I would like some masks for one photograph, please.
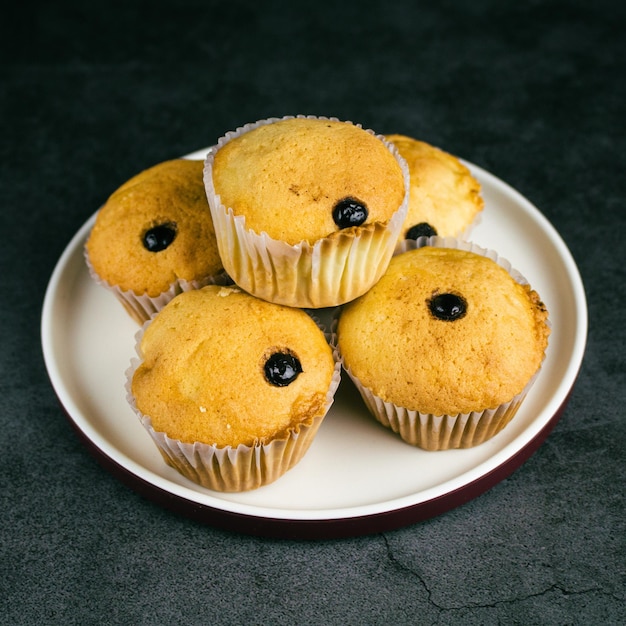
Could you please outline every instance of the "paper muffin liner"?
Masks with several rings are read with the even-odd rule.
[[[333,347],[334,369],[329,388],[326,395],[326,405],[323,413],[308,422],[300,423],[291,428],[285,436],[264,442],[258,442],[253,445],[221,446],[199,442],[189,443],[171,438],[164,432],[153,429],[151,417],[143,414],[137,407],[131,388],[133,375],[142,361],[140,346],[142,336],[151,321],[146,321],[136,335],[136,350],[138,357],[133,358],[126,372],[126,393],[127,401],[156,446],[165,462],[186,478],[207,489],[222,492],[237,492],[248,491],[272,483],[297,464],[306,454],[333,402],[341,377],[341,365],[336,348]]]
[[[359,378],[344,363],[339,350],[336,331],[341,311],[339,307],[334,313],[331,324],[331,343],[336,347],[344,369],[356,387],[369,411],[377,421],[397,434],[407,443],[428,451],[470,448],[485,442],[501,431],[513,418],[526,397],[539,374],[541,365],[522,390],[510,400],[494,407],[467,413],[437,415],[409,409],[384,400],[360,382]],[[402,241],[396,250],[396,254],[424,246],[432,246],[458,249],[473,252],[491,259],[507,271],[516,282],[522,285],[528,285],[526,278],[511,266],[510,262],[500,256],[495,250],[486,249],[474,243],[450,237],[442,237],[434,236]]]
[[[271,118],[248,124],[224,135],[209,152],[205,161],[204,180],[220,253],[225,269],[238,286],[259,298],[280,304],[304,308],[325,308],[345,303],[361,295],[377,282],[386,269],[395,247],[408,209],[409,185],[409,172],[406,163],[392,144],[370,130],[365,130],[382,141],[400,164],[404,179],[405,193],[402,203],[386,225],[378,223],[359,227],[356,232],[339,232],[310,244],[304,241],[294,245],[273,238],[264,232],[260,233],[247,229],[245,216],[235,215],[232,209],[224,206],[214,187],[212,173],[215,154],[220,148],[233,139],[258,127],[294,117],[338,121],[334,118],[299,115]]]
[[[224,272],[197,280],[188,281],[181,278],[173,282],[167,290],[158,295],[153,297],[146,294],[137,294],[132,290],[124,290],[100,277],[91,264],[86,248],[84,250],[85,261],[92,279],[95,283],[111,292],[124,307],[130,316],[140,325],[151,318],[176,296],[183,292],[201,288],[211,284],[226,285],[232,282],[228,275]]]

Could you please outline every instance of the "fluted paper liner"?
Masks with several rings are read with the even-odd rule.
[[[150,319],[157,313],[170,301],[176,296],[183,292],[201,288],[211,284],[225,285],[231,282],[227,274],[222,272],[213,276],[207,276],[200,280],[187,280],[179,278],[170,285],[169,289],[154,297],[144,294],[138,294],[131,290],[123,290],[119,286],[113,285],[99,276],[90,262],[86,248],[84,252],[85,261],[91,277],[95,283],[111,292],[124,307],[130,316],[140,325]]]
[[[201,442],[187,443],[169,437],[166,433],[157,431],[153,428],[150,416],[144,415],[137,407],[131,388],[133,374],[142,361],[140,349],[141,338],[150,321],[147,321],[136,335],[136,350],[139,357],[131,359],[131,364],[126,373],[126,385],[127,401],[154,442],[166,463],[193,482],[211,490],[223,492],[238,492],[252,490],[275,481],[300,461],[311,445],[320,426],[333,403],[335,394],[340,382],[341,366],[336,349],[332,348],[335,367],[329,388],[326,395],[326,406],[323,413],[309,421],[295,425],[284,437],[265,442],[257,442],[253,445],[221,446]]]
[[[384,143],[400,164],[403,173],[405,192],[403,201],[387,224],[375,223],[345,232],[340,231],[311,244],[305,241],[293,245],[274,239],[264,232],[258,233],[247,228],[245,216],[235,215],[232,209],[224,206],[214,187],[212,172],[214,156],[221,147],[233,139],[257,127],[293,117],[287,116],[281,118],[272,118],[249,124],[227,134],[209,151],[205,161],[204,180],[220,253],[225,269],[236,284],[246,291],[258,297],[275,303],[304,308],[325,308],[345,303],[361,295],[375,284],[386,269],[395,247],[408,208],[409,176],[407,164],[392,144],[370,130],[365,131],[376,136]],[[337,119],[308,117],[312,119]]]
[[[496,407],[472,412],[453,415],[437,415],[411,410],[384,400],[360,382],[358,378],[345,364],[339,353],[344,369],[355,385],[369,411],[380,423],[399,435],[405,442],[423,449],[431,451],[474,447],[492,438],[512,420],[539,374],[541,366],[531,378],[522,391],[510,400]],[[489,258],[505,269],[518,284],[527,285],[528,281],[495,251],[483,248],[474,243],[450,237],[420,237],[417,241],[409,240],[399,243],[396,249],[396,254],[425,245],[459,249],[473,252]],[[340,308],[334,312],[331,328],[331,343],[338,349],[336,331],[340,313]]]

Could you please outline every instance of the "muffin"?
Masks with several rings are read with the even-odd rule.
[[[136,321],[142,323],[159,310],[178,293],[212,283],[228,282],[219,254],[212,220],[203,185],[203,160],[176,159],[160,163],[136,175],[116,190],[98,212],[85,247],[85,255],[92,277],[115,294]]]
[[[392,259],[386,273],[370,291],[341,310],[336,330],[336,340],[344,366],[374,416],[410,444],[429,450],[472,447],[489,439],[505,427],[515,414],[541,367],[550,333],[546,308],[524,279],[494,254],[471,244],[450,239],[431,238],[429,246],[417,247],[414,242],[405,242],[405,250]]]
[[[299,116],[265,120],[245,126],[221,138],[206,159],[204,178],[220,252],[225,268],[236,284],[256,296],[276,303],[305,308],[331,307],[355,298],[369,289],[383,273],[393,252],[407,210],[408,194],[408,171],[397,151],[381,137],[352,123],[331,119]]]
[[[480,184],[467,168],[457,157],[427,143],[404,135],[393,134],[385,136],[398,150],[407,163],[410,175],[410,191],[407,214],[401,230],[401,239],[416,239],[421,236],[434,236],[466,238],[484,207]]]
[[[260,300],[235,287],[210,285],[200,289],[179,294],[138,332],[138,359],[133,361],[127,375],[128,398],[167,463],[189,479],[207,488],[220,491],[240,491],[253,489],[272,482],[296,464],[309,448],[332,402],[339,382],[340,366],[323,332],[305,311]]]

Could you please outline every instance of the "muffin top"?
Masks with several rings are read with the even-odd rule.
[[[397,159],[379,137],[351,123],[324,119],[299,117],[280,120],[259,126],[232,139],[220,147],[215,154],[212,173],[215,190],[226,208],[232,208],[235,215],[245,216],[247,228],[293,245],[306,241],[311,244],[340,230],[364,228],[376,222],[386,224],[402,204],[405,193],[403,173]]]
[[[407,163],[410,175],[409,207],[401,233],[401,238],[416,239],[421,235],[460,236],[482,210],[484,206],[480,184],[473,176],[469,170],[458,158],[427,143],[399,134],[386,135],[386,139],[394,144]]]
[[[339,319],[337,333],[339,349],[345,364],[362,384],[384,400],[408,409],[436,415],[465,413],[493,408],[512,399],[521,392],[541,365],[548,339],[547,311],[536,293],[527,286],[518,284],[505,269],[486,256],[455,249],[424,247],[405,252],[393,257],[386,273],[369,292],[345,306]]]
[[[97,275],[113,286],[154,297],[165,291],[177,280],[200,280],[220,274],[223,270],[203,181],[203,160],[176,159],[158,164],[138,174],[126,182],[113,193],[98,213],[86,245],[88,259]]]
[[[332,351],[322,331],[303,310],[272,304],[258,299],[234,287],[209,286],[180,294],[161,310],[147,326],[140,343],[141,363],[133,375],[131,390],[138,409],[151,418],[154,429],[166,433],[169,437],[190,443],[197,441],[220,446],[252,445],[285,436],[301,424],[309,424],[326,411],[328,393],[335,366]]]

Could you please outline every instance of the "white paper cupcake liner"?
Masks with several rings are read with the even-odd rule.
[[[541,367],[534,374],[520,393],[496,407],[467,413],[436,415],[409,409],[384,400],[363,384],[345,363],[339,352],[339,357],[346,372],[356,387],[369,411],[377,421],[399,435],[405,442],[423,449],[431,451],[474,447],[490,439],[503,429],[515,415],[539,374]],[[425,246],[452,248],[468,251],[490,258],[509,273],[515,281],[522,285],[528,285],[526,278],[511,266],[510,262],[493,250],[486,249],[474,243],[450,237],[421,237],[416,240],[406,240],[397,247],[396,254],[409,250]],[[333,315],[331,340],[333,345],[337,346],[336,330],[340,314],[340,308]]]
[[[294,117],[286,116],[282,118],[272,118],[249,124],[226,134],[208,154],[205,161],[204,180],[217,238],[218,246],[224,267],[236,284],[246,291],[258,297],[275,303],[304,308],[323,308],[345,303],[361,295],[376,283],[385,270],[393,253],[408,208],[409,174],[407,164],[392,144],[370,130],[366,131],[382,140],[400,164],[403,173],[405,192],[403,202],[386,225],[376,224],[358,228],[358,235],[340,232],[311,244],[305,241],[295,245],[274,239],[264,232],[258,233],[247,228],[245,216],[235,215],[231,209],[224,206],[214,187],[212,173],[214,156],[221,147],[233,139],[258,127]],[[301,118],[338,120],[334,118],[318,118],[314,116],[296,116]]]
[[[95,283],[111,292],[119,301],[130,315],[138,324],[142,324],[153,317],[157,313],[170,301],[176,296],[183,292],[199,289],[210,284],[226,285],[232,282],[225,272],[212,276],[208,276],[200,280],[188,281],[184,279],[178,279],[170,285],[169,289],[154,297],[144,294],[137,294],[132,290],[124,290],[101,278],[90,263],[86,248],[84,252],[85,261],[92,279]]]
[[[431,451],[474,447],[490,439],[503,429],[514,416],[530,389],[537,375],[535,374],[522,392],[514,397],[510,402],[504,403],[493,409],[453,415],[434,415],[407,409],[383,400],[366,387],[346,367],[346,371],[358,390],[369,411],[380,423],[399,435],[407,443]]]
[[[253,445],[221,446],[200,442],[188,443],[168,437],[166,433],[157,431],[153,428],[151,418],[138,409],[131,389],[133,374],[142,361],[140,347],[141,339],[150,321],[146,321],[136,335],[136,349],[138,357],[132,359],[126,374],[126,393],[127,401],[154,442],[166,463],[188,479],[208,489],[223,492],[238,492],[250,490],[272,483],[284,474],[301,460],[311,445],[319,428],[333,403],[341,377],[341,365],[336,348],[332,347],[335,366],[330,385],[326,395],[326,405],[323,413],[307,423],[296,425],[285,437],[266,442],[258,442]]]

